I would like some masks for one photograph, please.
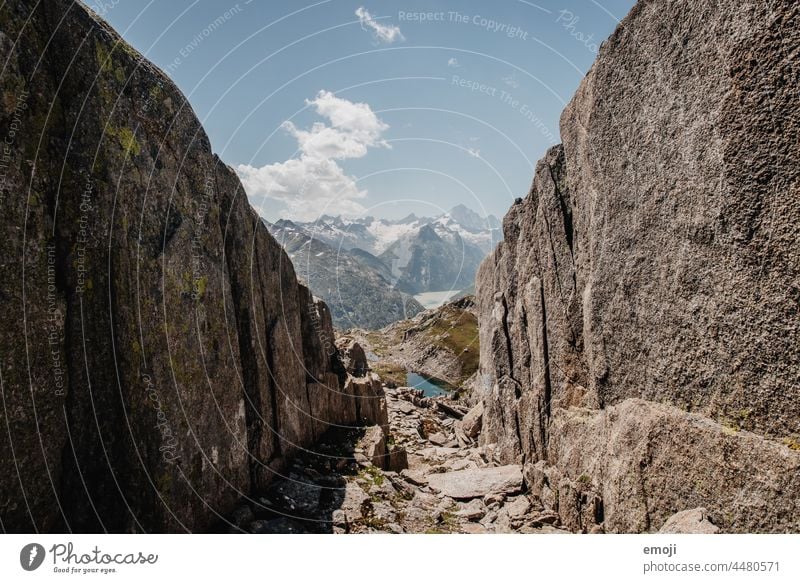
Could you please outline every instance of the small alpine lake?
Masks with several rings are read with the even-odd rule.
[[[433,397],[442,395],[446,395],[455,388],[443,381],[408,371],[406,380],[407,386],[422,390],[424,395],[428,397]]]

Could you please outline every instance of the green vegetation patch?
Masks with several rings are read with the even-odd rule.
[[[103,43],[98,41],[95,45],[95,53],[98,66],[102,72],[109,72],[113,69],[113,64],[111,56],[111,52]]]
[[[139,154],[141,150],[140,146],[132,130],[127,127],[123,127],[116,129],[109,126],[108,133],[110,133],[115,137],[116,137],[127,156]]]
[[[398,386],[403,386],[406,384],[407,372],[405,368],[393,363],[383,361],[372,365],[372,370],[381,377],[384,382],[393,382]]]
[[[359,477],[368,481],[377,486],[381,486],[384,482],[385,478],[381,470],[374,466],[367,466],[358,473]]]
[[[477,371],[479,363],[478,322],[476,317],[470,312],[453,307],[448,307],[443,310],[441,317],[433,320],[431,324],[425,331],[426,339],[435,345],[446,348],[452,352],[460,362],[462,375],[461,383]]]
[[[796,436],[792,436],[788,437],[784,437],[782,441],[786,446],[795,451],[800,451],[800,437]]]

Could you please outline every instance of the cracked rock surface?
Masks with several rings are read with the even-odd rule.
[[[591,530],[597,522],[616,532],[658,531],[673,513],[703,507],[724,532],[797,532],[800,528],[798,469],[800,465],[800,327],[797,320],[800,301],[800,95],[796,88],[797,55],[786,48],[800,46],[800,5],[790,0],[755,3],[663,0],[638,2],[607,41],[561,118],[562,145],[552,147],[538,163],[531,192],[513,205],[503,221],[504,240],[479,269],[476,284],[480,329],[480,389],[484,408],[481,444],[495,444],[503,464],[522,464],[526,480],[545,505],[573,530]]]

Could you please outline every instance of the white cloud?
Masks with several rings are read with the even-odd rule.
[[[362,29],[369,30],[376,41],[390,44],[396,41],[402,41],[406,39],[402,34],[399,27],[392,25],[384,25],[380,23],[362,6],[355,11],[355,14],[359,19]]]
[[[303,156],[284,162],[264,166],[259,168],[247,165],[238,165],[237,170],[251,201],[258,211],[265,199],[273,199],[285,204],[287,218],[302,220],[312,220],[325,213],[332,214],[359,215],[364,211],[364,207],[357,201],[366,197],[366,191],[359,190],[354,178],[345,174],[342,168],[331,159],[315,159]]]
[[[323,213],[332,214],[359,215],[365,210],[358,201],[366,197],[367,192],[358,188],[355,178],[348,176],[335,160],[362,158],[371,147],[390,147],[381,135],[390,127],[379,119],[367,104],[350,102],[327,91],[320,91],[315,99],[306,101],[329,123],[317,122],[308,130],[299,129],[291,122],[285,122],[282,127],[297,140],[300,156],[283,162],[257,167],[241,164],[236,169],[254,206],[258,210],[266,198],[282,202],[287,208],[287,217],[302,220],[311,220]]]
[[[458,68],[461,66],[460,65],[457,59],[453,57],[448,60],[447,65],[449,67],[454,68]]]
[[[319,115],[328,119],[331,124],[315,123],[310,130],[299,130],[290,122],[284,123],[284,128],[297,139],[301,151],[308,156],[340,159],[364,157],[368,147],[387,147],[386,143],[380,136],[389,126],[381,121],[366,103],[355,103],[337,97],[329,91],[320,91],[314,100],[306,100],[307,104],[314,107]]]

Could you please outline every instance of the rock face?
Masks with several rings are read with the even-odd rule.
[[[52,0],[45,3],[7,2],[0,9],[0,58],[3,63],[0,133],[10,139],[3,165],[0,306],[3,322],[0,346],[4,411],[0,452],[0,518],[5,531],[180,531],[205,529],[220,514],[229,513],[243,494],[264,488],[298,449],[314,441],[331,423],[356,423],[359,415],[355,396],[340,387],[345,375],[336,355],[330,312],[297,281],[291,262],[250,207],[236,175],[213,154],[207,136],[182,94],[165,76],[77,2]],[[365,407],[370,416],[380,416],[379,405]]]
[[[800,6],[787,0],[770,3],[640,1],[607,42],[561,118],[562,146],[553,147],[539,163],[530,194],[512,207],[504,221],[504,241],[482,265],[476,283],[480,316],[481,380],[484,402],[482,443],[495,443],[506,462],[524,463],[527,479],[567,526],[589,529],[593,520],[613,531],[658,530],[673,512],[705,506],[723,531],[796,531],[800,528],[798,467],[800,454],[780,442],[795,443],[800,429],[800,327],[798,317],[800,269],[800,111],[795,60],[786,47],[800,44]]]

